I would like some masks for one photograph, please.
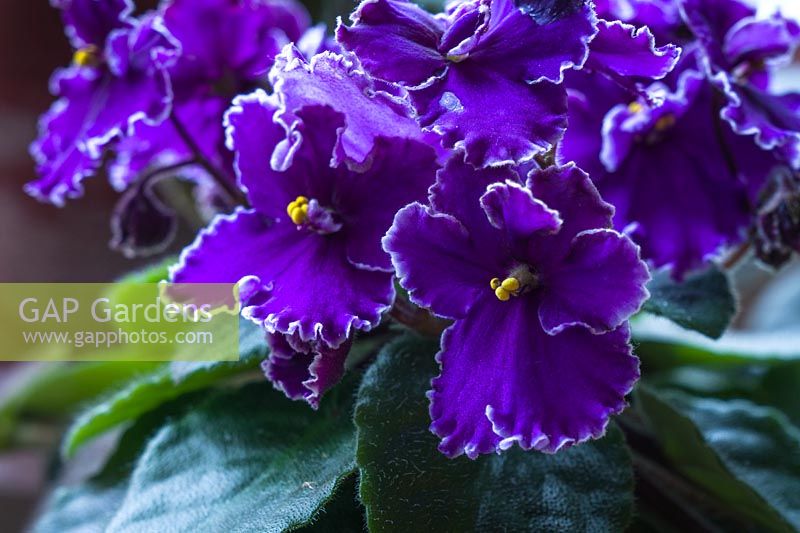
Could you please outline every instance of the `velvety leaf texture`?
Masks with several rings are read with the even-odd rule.
[[[101,470],[91,478],[75,485],[60,487],[54,490],[45,503],[40,516],[31,529],[36,533],[91,533],[105,531],[121,504],[127,491],[131,475],[138,459],[150,438],[158,429],[167,417],[179,415],[198,398],[188,395],[181,399],[164,405],[145,415],[132,424],[121,436],[117,447]]]
[[[291,403],[265,382],[218,394],[201,403],[195,402],[182,416],[167,418],[142,448],[126,455],[125,460],[110,463],[98,479],[76,489],[60,489],[39,526],[40,531],[188,531],[279,532],[309,524],[343,481],[353,474],[354,429],[350,420],[349,396],[343,401],[328,400],[324,409],[316,413],[300,403]],[[122,447],[132,446],[125,435]]]
[[[719,338],[730,324],[737,310],[736,300],[731,288],[730,281],[727,276],[716,268],[716,266],[705,271],[689,275],[681,282],[674,281],[666,270],[656,274],[648,287],[651,297],[642,310],[656,315],[663,316],[686,328],[697,331],[711,338]]]
[[[132,420],[166,402],[189,392],[209,387],[220,381],[247,370],[255,369],[266,354],[266,344],[263,333],[258,327],[248,321],[240,322],[240,362],[204,362],[178,363],[162,366],[153,372],[141,375],[128,383],[121,389],[109,395],[102,401],[89,408],[78,417],[65,436],[62,446],[62,454],[67,457],[73,455],[77,449],[93,438],[118,425]]]
[[[741,400],[726,401],[706,398],[701,399],[674,392],[659,393],[643,387],[639,391],[637,397],[661,443],[664,451],[682,473],[726,504],[728,509],[755,525],[758,530],[773,531],[796,531],[800,525],[800,432],[778,411]]]
[[[498,456],[483,456],[474,462],[462,456],[451,461],[436,450],[436,438],[426,429],[430,422],[425,394],[437,369],[434,360],[437,344],[408,336],[388,346],[366,374],[359,393],[355,416],[358,433],[357,461],[361,476],[360,494],[367,510],[368,527],[374,532],[421,530],[426,531],[618,531],[625,527],[631,516],[633,482],[630,459],[620,431],[613,426],[605,438],[551,455],[513,450]]]

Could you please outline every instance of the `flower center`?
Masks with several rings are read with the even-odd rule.
[[[504,279],[494,278],[490,281],[490,286],[498,300],[504,302],[508,301],[513,297],[517,297],[532,290],[538,286],[538,278],[528,267],[523,265],[515,269]]]
[[[644,111],[645,108],[644,108],[643,104],[638,101],[633,101],[629,103],[628,107],[628,111],[632,114],[638,114]]]
[[[295,225],[301,225],[308,220],[309,204],[309,200],[304,196],[298,196],[295,200],[289,203],[287,207],[287,213]]]
[[[303,228],[317,233],[322,235],[326,235],[338,232],[343,226],[341,219],[333,210],[321,206],[316,199],[309,199],[304,196],[298,196],[295,200],[289,203],[286,210],[291,220],[299,229]]]
[[[673,127],[677,123],[675,116],[672,114],[667,114],[658,119],[655,125],[655,130],[659,132],[663,132]]]
[[[80,67],[90,67],[97,66],[100,62],[100,52],[97,46],[91,44],[75,51],[73,58],[74,64]]]

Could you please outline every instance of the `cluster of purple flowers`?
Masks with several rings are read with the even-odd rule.
[[[413,303],[450,322],[438,358],[441,368],[430,393],[432,426],[444,454],[474,457],[513,446],[550,452],[603,435],[610,416],[621,411],[640,371],[632,351],[628,321],[648,297],[649,268],[670,268],[676,279],[707,262],[724,248],[752,238],[761,257],[778,265],[800,246],[800,94],[778,95],[769,90],[773,69],[793,54],[800,39],[800,27],[776,14],[761,18],[741,0],[462,0],[433,15],[408,0],[365,0],[331,38],[292,0],[174,0],[141,15],[125,0],[56,0],[75,51],[74,65],[55,73],[52,90],[60,97],[42,121],[41,136],[32,147],[41,178],[27,186],[30,194],[57,204],[82,193],[81,182],[107,162],[111,185],[125,192],[115,218],[119,246],[130,253],[161,248],[175,226],[151,188],[156,179],[174,173],[197,184],[199,202],[218,213],[171,271],[172,282],[238,282],[247,318],[265,327],[272,351],[264,366],[267,376],[290,397],[316,404],[341,377],[354,335],[374,329],[394,304],[396,278]]]

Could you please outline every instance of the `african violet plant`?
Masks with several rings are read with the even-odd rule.
[[[772,74],[791,59],[800,40],[800,26],[777,12],[764,15],[740,0],[459,0],[437,8],[402,0],[365,0],[329,35],[293,0],[165,0],[153,11],[138,10],[127,0],[54,0],[75,53],[73,64],[56,72],[51,87],[58,99],[41,121],[40,136],[32,147],[39,175],[26,192],[56,206],[82,195],[84,180],[104,172],[122,197],[113,215],[114,247],[133,257],[167,250],[178,223],[174,197],[159,186],[175,177],[191,185],[194,215],[208,222],[168,271],[172,282],[238,282],[243,303],[241,363],[170,365],[136,378],[79,417],[63,441],[66,458],[92,438],[124,422],[129,426],[103,470],[82,484],[57,490],[37,526],[43,532],[74,527],[113,531],[277,531],[301,528],[335,530],[530,531],[690,530],[796,530],[800,525],[800,410],[784,391],[800,371],[772,356],[758,360],[742,344],[716,344],[639,314],[643,309],[715,338],[722,335],[736,311],[728,271],[753,250],[761,262],[778,269],[800,250],[800,95],[773,92]],[[262,383],[221,388],[232,376],[246,376],[255,362],[286,401]],[[715,373],[716,388],[679,379],[690,371]],[[767,375],[775,382],[765,394],[758,384]]]

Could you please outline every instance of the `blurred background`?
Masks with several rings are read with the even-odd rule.
[[[63,29],[57,13],[46,0],[1,0],[0,5],[0,177],[0,282],[104,282],[113,280],[148,261],[131,261],[110,250],[108,244],[110,237],[109,216],[117,197],[102,176],[87,180],[85,197],[62,208],[41,204],[23,193],[22,186],[34,177],[33,164],[28,154],[28,146],[35,136],[38,117],[52,102],[47,83],[52,70],[71,61],[71,51],[63,35]],[[28,449],[24,451],[0,452],[0,533],[8,533],[22,530],[35,509],[46,483],[50,452]],[[744,267],[736,273],[743,291],[744,312],[737,323],[741,326],[748,324],[748,315],[760,295],[769,290],[771,276],[753,265]],[[24,366],[0,362],[0,399],[11,391],[27,370]],[[322,0],[310,6],[316,18],[331,21],[336,13],[346,14],[354,2],[328,2]],[[765,10],[781,2],[787,11],[800,17],[800,0],[764,0]],[[800,301],[800,294],[788,295],[782,291],[771,296],[773,303],[793,298]],[[781,273],[781,277],[800,277],[800,267],[796,264]],[[788,74],[782,83],[797,87],[800,74]],[[192,237],[187,234],[176,245],[175,251]],[[779,304],[772,314],[783,312],[783,304]]]

